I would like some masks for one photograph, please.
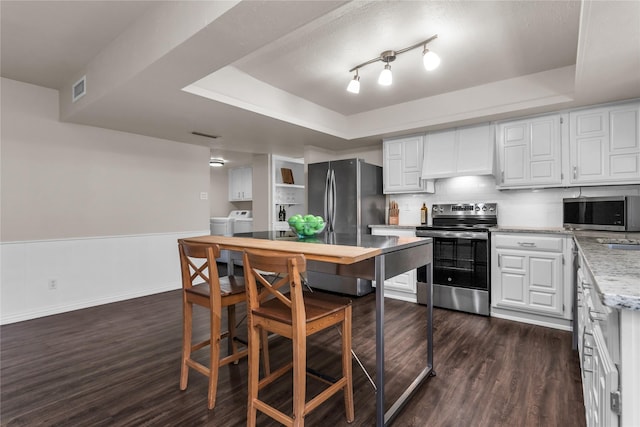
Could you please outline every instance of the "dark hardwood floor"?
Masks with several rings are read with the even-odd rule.
[[[119,426],[123,425],[186,426],[244,426],[246,418],[246,361],[221,368],[216,409],[207,411],[206,377],[191,371],[188,389],[183,392],[178,389],[181,336],[181,301],[180,290],[9,325],[1,327],[0,421],[3,426]],[[434,309],[434,344],[436,376],[425,382],[394,424],[400,426],[585,426],[578,357],[571,349],[571,333],[492,318]],[[387,396],[394,399],[400,394],[399,388],[420,369],[425,346],[418,343],[426,328],[413,326],[425,323],[426,307],[386,299]],[[375,379],[375,298],[374,294],[354,299],[353,346]],[[339,373],[338,331],[327,331],[313,337],[308,349],[310,367],[330,375]],[[354,390],[356,417],[353,426],[375,425],[373,388],[354,362]],[[306,423],[310,426],[346,426],[343,399],[338,395],[309,415]],[[263,395],[286,410],[290,402],[290,377],[285,376]],[[289,341],[275,336],[270,343],[272,366],[276,367],[291,358]],[[278,425],[260,414],[258,426]],[[318,383],[309,379],[310,394],[318,391]],[[206,324],[206,311],[195,313],[202,324]]]

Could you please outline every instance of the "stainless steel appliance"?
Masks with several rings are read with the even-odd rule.
[[[371,233],[368,227],[371,224],[383,224],[385,220],[385,198],[383,194],[382,167],[369,164],[360,159],[354,158],[313,164],[308,164],[308,210],[311,214],[323,216],[328,223],[324,233],[346,233],[358,236]],[[351,278],[325,273],[321,262],[308,262],[308,279],[311,286],[321,289],[352,295],[363,295],[372,292],[371,281],[357,278]]]
[[[563,222],[565,227],[576,229],[619,231],[640,231],[640,196],[612,196],[610,197],[587,197],[563,199]]]
[[[462,203],[460,204],[440,204],[432,206],[432,226],[421,226],[416,228],[416,235],[420,237],[431,237],[433,241],[433,306],[489,316],[490,303],[490,237],[489,228],[497,225],[497,203]],[[424,267],[417,270],[418,303],[427,304],[426,295],[421,291],[426,288],[427,272]]]

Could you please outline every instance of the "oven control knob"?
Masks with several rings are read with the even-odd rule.
[[[488,210],[493,211],[496,209],[494,207],[489,207],[491,208]]]
[[[478,206],[476,206],[475,209],[476,211],[480,211],[480,207]]]
[[[482,208],[482,211],[486,211],[487,209],[486,205],[485,207],[484,205]]]

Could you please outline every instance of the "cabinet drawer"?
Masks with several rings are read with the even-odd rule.
[[[515,233],[513,234],[499,234],[492,236],[495,243],[495,247],[501,248],[534,250],[536,251],[563,252],[563,238],[561,237],[544,236]]]

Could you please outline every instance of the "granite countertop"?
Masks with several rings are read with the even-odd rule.
[[[640,250],[627,250],[612,248],[609,244],[617,241],[626,242],[635,242],[640,240],[640,232],[629,233],[617,232],[573,231],[574,237],[596,281],[596,287],[604,304],[613,308],[633,310],[640,311]]]
[[[552,234],[571,235],[572,231],[565,229],[561,227],[527,227],[505,226],[498,226],[490,228],[490,232],[500,232],[523,233]]]

